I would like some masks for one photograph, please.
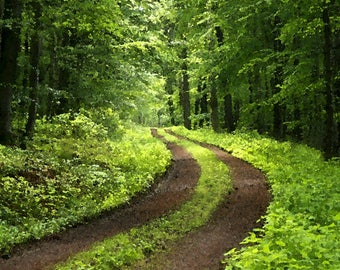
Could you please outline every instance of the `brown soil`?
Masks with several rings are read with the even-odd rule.
[[[143,224],[168,212],[179,207],[184,201],[189,199],[200,175],[200,169],[197,163],[186,150],[172,143],[166,143],[173,155],[173,164],[169,170],[148,192],[137,197],[133,201],[121,208],[104,214],[98,219],[91,221],[87,224],[79,225],[64,232],[45,239],[20,246],[15,249],[9,258],[0,258],[0,270],[21,270],[46,269],[58,262],[65,260],[71,255],[89,248],[93,243]],[[224,252],[238,245],[250,230],[259,225],[255,222],[263,215],[271,197],[266,188],[264,176],[250,165],[234,157],[215,147],[207,146],[216,153],[218,157],[230,167],[235,189],[231,195],[226,194],[225,200],[216,211],[209,223],[201,229],[190,234],[173,246],[170,253],[152,259],[149,265],[156,265],[152,262],[157,261],[158,266],[149,268],[148,264],[139,269],[170,269],[174,270],[215,269],[223,269],[220,263]],[[157,136],[156,130],[152,130],[153,135]]]

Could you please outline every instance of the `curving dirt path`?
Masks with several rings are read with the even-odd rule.
[[[102,215],[99,219],[91,221],[87,224],[81,225],[54,236],[16,248],[9,259],[0,258],[0,270],[21,270],[46,269],[58,262],[66,259],[73,254],[89,248],[93,243],[134,227],[165,214],[169,211],[179,207],[184,201],[189,199],[200,175],[200,168],[196,162],[186,150],[172,143],[167,143],[167,147],[172,151],[174,163],[168,173],[164,176],[145,194],[141,194],[129,204],[119,209]],[[216,153],[218,157],[230,167],[235,190],[232,194],[226,194],[225,200],[216,211],[208,224],[197,231],[191,233],[179,242],[173,244],[169,253],[158,255],[136,267],[136,269],[173,270],[183,270],[224,269],[220,262],[223,258],[223,253],[234,247],[238,247],[238,243],[255,227],[260,225],[255,222],[264,214],[270,199],[270,195],[266,187],[265,178],[261,172],[255,169],[247,163],[232,156],[218,148],[204,145]],[[152,130],[153,136],[158,136],[156,130]]]
[[[221,262],[224,258],[224,253],[230,249],[240,247],[239,243],[247,236],[247,233],[253,229],[262,225],[257,222],[260,217],[264,215],[271,198],[266,182],[265,176],[258,170],[246,162],[234,157],[228,153],[214,146],[206,144],[200,144],[214,152],[219,159],[228,165],[233,180],[234,190],[231,194],[227,194],[224,201],[215,212],[209,223],[197,231],[191,233],[172,246],[170,253],[163,254],[152,259],[137,269],[170,270],[222,270],[224,267]],[[181,140],[184,137],[178,136]]]

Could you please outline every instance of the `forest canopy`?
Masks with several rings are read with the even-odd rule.
[[[327,158],[340,155],[340,95],[339,70],[340,52],[339,18],[340,2],[333,0],[275,0],[245,1],[139,0],[0,0],[0,143],[4,145],[17,145],[23,147],[34,135],[36,119],[51,121],[60,114],[84,111],[98,122],[110,126],[112,134],[121,122],[132,121],[145,125],[183,125],[190,130],[208,126],[217,132],[224,130],[232,132],[238,129],[254,130],[281,140],[291,140],[304,143],[322,150]]]

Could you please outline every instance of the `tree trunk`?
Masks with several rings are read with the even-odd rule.
[[[35,30],[32,35],[31,39],[30,54],[30,74],[29,78],[30,90],[29,96],[30,102],[28,114],[28,120],[26,124],[26,130],[25,135],[29,140],[33,137],[37,111],[38,101],[39,74],[39,61],[41,52],[41,43],[39,35],[40,24],[39,21],[42,14],[42,6],[38,3],[32,3],[32,7],[35,14]]]
[[[198,121],[199,122],[195,123],[196,127],[200,127],[200,128],[204,127],[204,125],[208,123],[209,119],[207,116],[208,114],[208,103],[207,99],[208,99],[206,91],[206,84],[204,80],[204,78],[200,78],[197,89],[199,95],[195,103],[195,115],[199,117]]]
[[[252,115],[252,128],[256,129],[260,133],[264,133],[266,130],[266,113],[264,110],[263,106],[260,105],[264,99],[264,94],[262,90],[266,88],[261,77],[261,65],[255,64],[252,69],[248,74],[249,90],[250,95],[249,96],[249,102],[252,107],[252,111],[250,112]]]
[[[200,100],[200,113],[201,113],[203,117],[200,120],[199,125],[201,128],[204,127],[205,124],[209,124],[208,109],[208,96],[206,92],[206,83],[204,82],[202,86],[202,90],[203,94]]]
[[[70,95],[69,91],[70,79],[71,71],[64,66],[62,67],[58,67],[57,60],[55,55],[53,55],[54,67],[53,72],[57,73],[53,75],[53,84],[55,88],[59,91],[66,92]],[[52,95],[49,96],[55,99],[53,105],[52,115],[56,115],[68,112],[71,108],[70,97],[63,94],[62,96],[57,96],[56,98]],[[66,31],[55,37],[56,46],[65,47],[72,46],[70,47],[75,47],[77,41],[71,39]],[[73,42],[75,44],[72,44],[72,40]]]
[[[2,20],[4,15],[4,6],[5,2],[4,0],[0,0],[0,20]],[[0,45],[1,47],[2,33],[2,23],[0,26]],[[1,56],[1,50],[0,52],[0,58]]]
[[[336,154],[337,134],[337,129],[334,117],[334,101],[332,85],[333,74],[332,73],[332,34],[330,21],[329,10],[326,6],[323,11],[324,35],[324,77],[325,81],[326,103],[325,107],[326,113],[326,133],[324,141],[324,149],[326,158],[330,158]]]
[[[56,93],[59,86],[59,67],[57,61],[56,49],[59,45],[59,41],[57,33],[53,33],[53,38],[49,48],[48,47],[48,51],[50,55],[50,64],[48,70],[49,83],[50,89],[47,96],[47,109],[46,114],[49,119],[53,119],[51,118],[56,115],[57,109],[57,100]]]
[[[174,114],[175,110],[174,105],[173,98],[172,96],[174,92],[173,89],[173,78],[168,73],[168,76],[166,80],[166,86],[165,84],[166,92],[169,95],[167,103],[168,104],[168,108],[169,112],[170,120],[171,125],[175,125],[175,119]]]
[[[193,125],[193,129],[197,129],[199,127],[199,123],[200,119],[199,120],[200,112],[200,97],[196,98],[194,105],[194,110],[195,120],[193,124],[191,125]],[[197,88],[199,89],[199,87]],[[199,92],[199,90],[197,91]]]
[[[191,129],[190,110],[190,102],[189,83],[189,79],[187,63],[186,64],[187,58],[187,50],[185,47],[182,52],[182,58],[183,62],[182,67],[182,71],[181,92],[181,101],[183,112],[183,117],[184,125],[187,129]]]
[[[218,104],[217,89],[215,84],[213,81],[211,89],[210,105],[211,107],[211,124],[214,131],[217,132],[219,131],[219,119],[218,108]]]
[[[229,93],[224,96],[224,128],[229,132],[231,132],[235,130],[233,115],[233,110],[232,97],[233,96]]]
[[[239,100],[234,100],[234,113],[233,117],[234,123],[234,131],[237,127],[237,123],[238,124],[240,118],[241,108],[241,101]]]
[[[339,74],[340,64],[340,35],[339,30],[336,31],[334,35],[334,42],[333,46],[334,58],[333,68],[334,66],[333,77],[333,86],[334,100],[335,106],[334,104],[335,111],[335,115],[340,115],[340,80],[339,76],[335,76],[334,74]],[[338,117],[337,119],[337,134],[338,132],[336,151],[335,155],[340,157],[340,120]]]
[[[11,102],[17,76],[17,59],[20,48],[20,27],[22,8],[22,2],[19,0],[11,0],[5,2],[3,20],[13,20],[12,27],[5,26],[2,30],[0,56],[1,54],[0,61],[0,143],[3,144],[8,145],[13,143],[12,125]]]
[[[208,107],[208,97],[207,93],[204,93],[200,101],[200,105],[201,113],[203,116],[200,120],[199,125],[201,128],[205,126],[203,125],[209,125]]]
[[[274,36],[274,50],[277,54],[277,61],[276,68],[274,72],[274,77],[272,81],[273,93],[277,94],[281,91],[280,87],[283,82],[283,62],[279,54],[284,50],[284,46],[280,40],[279,40],[281,24],[281,19],[277,16],[275,16],[274,23],[274,29],[275,27]],[[284,122],[284,106],[278,102],[275,102],[273,110],[273,133],[274,137],[278,139],[282,139],[285,135],[283,124]]]
[[[220,130],[219,116],[218,97],[217,92],[218,94],[217,84],[216,79],[213,79],[211,87],[211,95],[210,99],[211,113],[211,124],[214,131],[217,132]],[[224,41],[224,35],[222,30],[220,26],[216,26],[215,29],[215,34],[217,41],[217,46],[220,47],[223,45]]]

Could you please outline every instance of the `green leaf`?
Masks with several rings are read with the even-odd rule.
[[[336,221],[340,221],[340,212],[338,213],[334,216],[334,220]]]

